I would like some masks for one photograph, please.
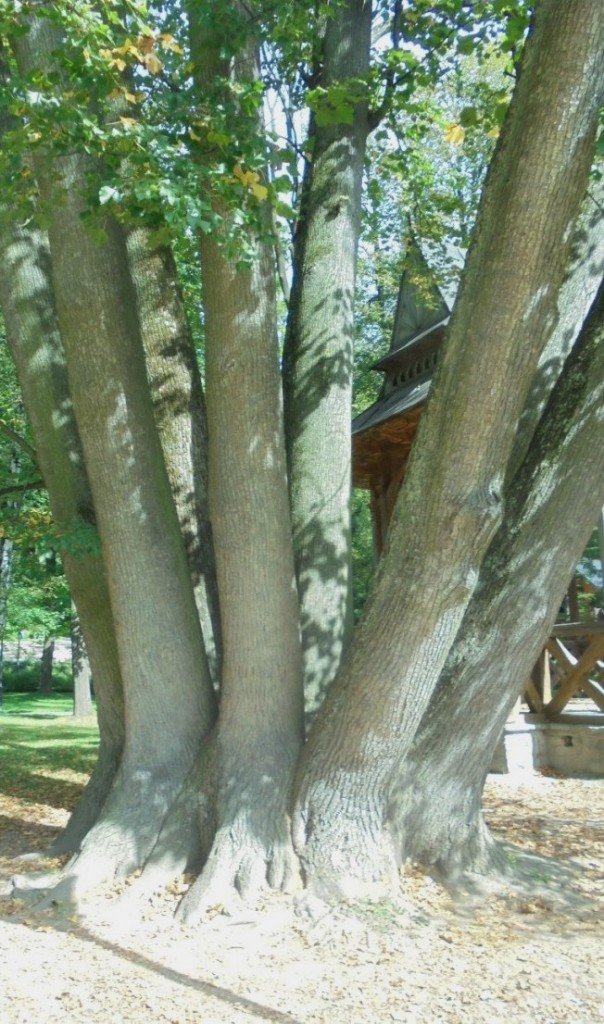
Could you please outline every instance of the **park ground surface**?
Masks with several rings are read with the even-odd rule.
[[[144,905],[142,916],[125,909],[123,883],[87,902],[78,917],[58,908],[42,911],[9,897],[11,875],[40,867],[17,859],[25,850],[43,850],[65,821],[81,788],[94,747],[90,723],[81,726],[86,743],[73,745],[73,720],[50,718],[24,724],[21,736],[2,746],[2,729],[9,716],[1,716],[0,727],[0,837],[0,1023],[5,1024],[238,1024],[262,1021],[295,1024],[367,1024],[394,1021],[416,1024],[486,1024],[502,1021],[524,1024],[601,1024],[604,1020],[603,942],[604,927],[604,780],[569,780],[529,772],[488,777],[484,813],[494,833],[508,845],[508,858],[523,880],[461,897],[450,893],[413,868],[404,872],[401,902],[311,909],[290,898],[267,896],[257,908],[217,909],[199,929],[175,927],[171,917],[187,881],[182,879]],[[23,769],[19,778],[12,759],[20,755]]]

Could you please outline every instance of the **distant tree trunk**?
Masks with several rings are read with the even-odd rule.
[[[303,732],[302,670],[286,471],[277,339],[274,269],[270,242],[262,242],[251,228],[247,242],[252,254],[249,266],[239,270],[211,237],[201,237],[201,249],[206,341],[206,368],[209,440],[210,507],[215,541],[224,647],[220,713],[210,764],[204,782],[201,810],[202,834],[215,840],[204,870],[183,901],[181,913],[187,921],[195,920],[207,905],[227,897],[234,887],[248,895],[266,883],[282,888],[292,877],[295,863],[289,830],[288,799]],[[192,48],[200,89],[213,71],[236,74],[240,81],[253,80],[257,74],[256,54],[243,4],[233,3],[231,25],[235,37],[248,39],[230,62],[219,63],[219,54],[229,53],[230,40],[215,35],[196,6],[190,5]]]
[[[396,879],[398,855],[388,814],[391,795],[460,627],[479,578],[481,564],[503,517],[501,493],[518,423],[543,349],[555,323],[557,299],[568,259],[572,231],[587,184],[604,86],[604,9],[588,0],[569,0],[562,8],[553,0],[544,0],[537,8],[534,29],[526,45],[522,68],[485,187],[473,243],[428,406],[424,414],[391,525],[389,547],[380,564],[372,594],[344,664],[324,704],[303,753],[298,778],[294,837],[308,884],[320,893],[379,894]]]
[[[178,514],[201,623],[206,654],[214,685],[219,685],[221,656],[220,622],[214,551],[208,504],[207,431],[205,403],[193,342],[178,282],[176,266],[170,248],[153,246],[148,228],[136,228],[128,232],[128,254],[136,288],[139,317],[156,419],[169,478]]]
[[[214,717],[214,699],[179,526],[154,419],[124,238],[121,229],[110,219],[104,223],[106,241],[95,241],[82,221],[90,164],[76,154],[36,163],[39,187],[47,203],[53,278],[58,317],[65,350],[73,406],[86,461],[102,545],[124,690],[127,733],[120,767],[101,816],[82,844],[81,853],[67,872],[63,890],[71,895],[114,874],[126,873],[143,864],[153,846],[168,808],[184,782]],[[32,19],[15,44],[22,70],[52,66],[52,54],[61,41],[46,19]]]
[[[10,585],[13,543],[9,538],[1,537],[0,542],[0,707],[3,702],[4,686],[3,681],[4,659],[4,641],[7,619],[8,596]]]
[[[284,357],[285,415],[296,570],[300,601],[305,673],[305,707],[311,716],[321,704],[326,688],[336,673],[352,631],[350,490],[353,338],[355,278],[361,207],[361,186],[368,127],[367,101],[356,103],[352,124],[312,124],[313,153],[305,178],[294,256],[294,270]],[[351,89],[368,72],[371,29],[371,4],[365,0],[345,0],[327,17],[323,49],[319,57],[318,84],[325,88],[351,80]]]
[[[423,863],[451,879],[466,870],[483,871],[491,865],[496,851],[482,821],[479,801],[496,742],[552,627],[570,575],[583,550],[604,497],[604,423],[601,413],[604,403],[604,288],[602,284],[589,316],[550,399],[529,450],[507,496],[505,517],[481,567],[480,580],[401,775],[391,790],[389,817],[396,825],[401,856]]]
[[[38,688],[40,693],[49,694],[52,692],[53,676],[53,664],[55,640],[51,635],[44,638]]]
[[[71,631],[71,642],[72,666],[74,686],[74,716],[79,718],[91,716],[95,712],[92,700],[91,685],[92,673],[79,621],[74,606],[72,610]]]

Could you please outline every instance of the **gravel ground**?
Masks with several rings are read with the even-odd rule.
[[[39,912],[4,895],[0,900],[0,1021],[4,1024],[164,1024],[241,1024],[255,1020],[300,1024],[367,1024],[392,1020],[412,1024],[483,1024],[504,1021],[522,1024],[597,1024],[604,1021],[601,944],[604,933],[604,780],[564,780],[526,772],[488,778],[484,812],[495,833],[513,848],[522,881],[513,887],[487,888],[471,897],[455,898],[413,867],[404,872],[401,902],[316,910],[282,897],[268,896],[259,907],[226,914],[218,912],[196,931],[173,925],[172,914],[186,881],[174,885],[145,905],[141,918],[121,909],[118,890],[101,892],[82,909],[82,916],[68,919],[55,910]],[[64,810],[0,799],[0,887],[24,864],[14,859],[26,846],[42,848],[66,819]]]

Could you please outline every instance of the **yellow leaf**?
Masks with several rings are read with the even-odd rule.
[[[130,92],[124,92],[124,98],[129,102],[135,104],[137,103],[137,95]]]
[[[452,124],[447,127],[444,135],[445,141],[454,145],[459,145],[464,142],[465,135],[465,131],[462,125],[458,124]]]
[[[494,127],[487,132],[487,137],[491,139],[497,139],[499,136],[500,132],[500,128],[498,127]]]
[[[266,186],[256,183],[252,183],[250,186],[250,190],[255,197],[260,201],[264,201],[268,195],[268,189]]]
[[[137,120],[135,118],[120,116],[119,121],[126,127],[131,127],[137,124]]]
[[[170,50],[175,53],[181,55],[184,53],[183,49],[177,44],[174,38],[171,34],[163,34],[158,37],[158,42],[166,49]]]
[[[188,132],[190,138],[195,141],[201,141],[201,136],[197,134],[191,129],[189,129]]]
[[[233,169],[233,175],[239,180],[243,187],[249,189],[256,198],[262,201],[267,198],[268,192],[267,187],[261,184],[260,176],[257,172],[251,171],[245,171],[238,162]]]
[[[163,70],[163,64],[155,54],[151,53],[145,55],[143,62],[147,70],[153,75],[157,74]]]

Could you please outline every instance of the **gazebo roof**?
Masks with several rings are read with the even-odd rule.
[[[353,446],[353,477],[355,486],[368,487],[373,475],[378,471],[381,457],[404,460],[410,449],[419,420],[419,415],[428,395],[439,349],[445,336],[456,289],[445,296],[438,286],[418,244],[415,240],[408,249],[400,286],[389,352],[375,363],[373,368],[385,374],[379,399],[356,417],[352,424]]]

